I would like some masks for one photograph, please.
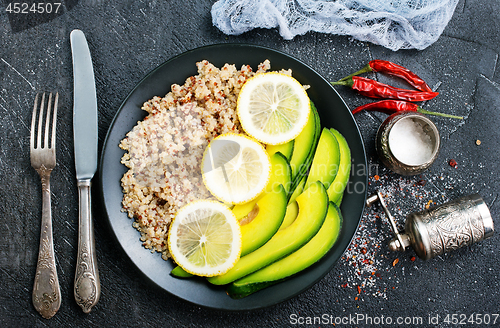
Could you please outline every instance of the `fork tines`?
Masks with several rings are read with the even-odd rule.
[[[54,149],[56,140],[55,136],[56,130],[56,124],[58,101],[58,93],[55,94],[53,107],[52,103],[53,94],[49,93],[47,105],[47,114],[45,117],[45,127],[44,142],[42,146],[42,130],[44,118],[44,113],[46,93],[44,92],[42,96],[41,102],[39,110],[39,118],[38,123],[36,145],[35,142],[35,134],[37,115],[37,111],[40,93],[37,94],[35,100],[32,118],[31,131],[30,143],[31,149]],[[50,146],[49,145],[49,135],[50,121],[52,115],[52,126]],[[51,113],[51,108],[53,108],[53,112]]]

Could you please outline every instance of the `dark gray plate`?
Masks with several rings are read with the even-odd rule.
[[[306,290],[329,272],[348,246],[355,233],[364,208],[367,182],[366,159],[363,142],[357,125],[347,106],[328,81],[306,65],[286,54],[270,49],[258,46],[237,44],[222,44],[199,48],[189,51],[167,61],[155,69],[139,82],[120,107],[110,127],[102,150],[100,166],[100,184],[102,199],[111,228],[119,243],[133,263],[150,279],[164,290],[185,300],[201,306],[217,309],[232,310],[247,310],[267,307],[288,299]],[[344,196],[341,208],[344,217],[342,229],[338,240],[333,249],[316,264],[287,280],[239,300],[231,299],[225,292],[223,288],[210,285],[203,278],[187,279],[178,279],[168,275],[173,267],[172,261],[164,261],[159,254],[152,254],[142,247],[139,234],[132,226],[132,221],[121,209],[122,192],[120,180],[127,168],[119,163],[124,152],[118,146],[121,140],[146,113],[140,109],[143,103],[154,96],[163,96],[169,91],[171,84],[176,83],[182,85],[187,77],[197,74],[196,62],[206,58],[217,67],[221,67],[226,63],[236,64],[237,69],[243,64],[249,64],[254,69],[266,59],[270,59],[272,70],[292,68],[293,76],[303,84],[311,86],[307,93],[317,107],[323,126],[336,128],[345,136],[351,149],[353,166],[348,191]]]

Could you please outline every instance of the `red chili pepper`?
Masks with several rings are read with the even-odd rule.
[[[434,92],[427,92],[398,88],[373,80],[358,76],[354,76],[347,79],[330,83],[333,85],[344,85],[356,90],[361,94],[373,98],[381,98],[414,101],[423,101],[432,99],[440,93]]]
[[[420,113],[439,116],[446,117],[450,118],[463,119],[463,117],[437,112],[430,111],[423,109],[419,106],[411,102],[398,100],[383,100],[378,102],[370,103],[366,104],[358,107],[352,111],[353,115],[363,110],[379,111],[388,114],[392,114],[397,112],[406,111],[420,112]]]
[[[364,67],[360,70],[340,80],[340,81],[345,80],[357,75],[368,72],[379,72],[402,78],[408,82],[412,86],[421,91],[428,92],[432,92],[432,90],[424,80],[414,73],[406,68],[386,60],[372,60]]]

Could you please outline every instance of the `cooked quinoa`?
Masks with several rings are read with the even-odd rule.
[[[179,208],[194,200],[212,198],[203,183],[200,171],[200,165],[204,150],[209,142],[218,135],[230,132],[243,133],[236,112],[236,101],[240,90],[245,81],[256,73],[265,72],[271,68],[268,59],[259,65],[255,73],[249,65],[243,65],[239,71],[234,65],[226,64],[220,69],[205,60],[197,63],[198,75],[187,78],[184,85],[173,84],[169,93],[163,97],[155,97],[143,104],[142,109],[149,113],[146,118],[135,126],[120,143],[120,147],[126,151],[120,162],[129,168],[122,178],[121,182],[124,195],[122,204],[129,217],[134,219],[133,225],[141,234],[140,238],[145,248],[161,253],[163,259],[168,259],[167,236],[169,224]]]

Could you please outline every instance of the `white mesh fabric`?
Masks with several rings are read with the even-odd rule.
[[[395,51],[399,49],[424,49],[437,40],[450,20],[459,0],[305,0],[219,0],[212,7],[212,14],[213,24],[224,33],[230,35],[238,35],[256,28],[272,28],[279,27],[279,33],[285,39],[289,40],[296,36],[312,31],[344,35],[349,35],[361,41],[368,41],[388,48]]]

